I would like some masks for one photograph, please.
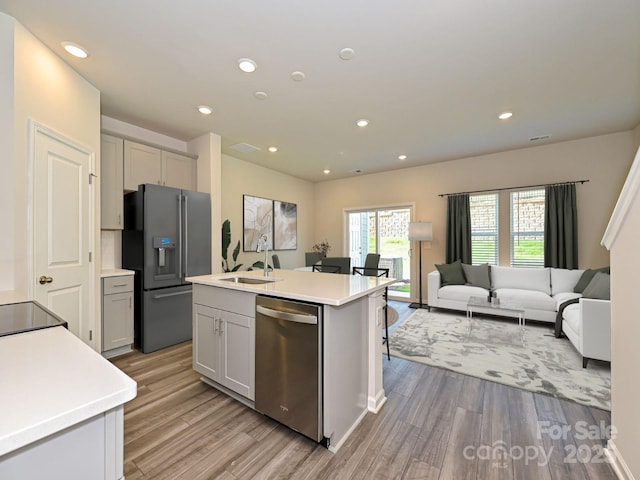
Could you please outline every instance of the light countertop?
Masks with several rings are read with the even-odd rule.
[[[229,282],[223,279],[236,276],[254,278],[263,278],[263,270],[258,270],[189,277],[185,279],[193,283],[249,292],[335,306],[340,306],[397,282],[391,278],[363,276],[279,269],[270,272],[270,278],[273,282],[262,284],[250,284]]]
[[[134,271],[125,269],[103,269],[101,272],[101,278],[130,275],[134,275],[135,273]]]
[[[136,397],[137,385],[134,381],[63,327],[53,327],[0,338],[0,456],[37,441],[57,432],[123,404]]]

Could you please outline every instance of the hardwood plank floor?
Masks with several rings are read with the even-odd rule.
[[[125,406],[125,475],[127,480],[146,479],[267,479],[274,478],[307,480],[364,479],[443,480],[454,479],[582,479],[615,480],[615,475],[601,454],[607,438],[585,438],[585,428],[599,428],[610,424],[610,413],[604,411],[396,358],[384,359],[384,383],[388,401],[377,416],[369,413],[336,455],[202,383],[191,367],[191,341],[149,354],[131,353],[111,361],[138,382],[138,397]],[[414,311],[408,309],[400,315],[405,318]]]

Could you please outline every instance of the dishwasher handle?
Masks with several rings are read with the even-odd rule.
[[[279,319],[287,321],[306,324],[317,325],[318,323],[318,319],[316,315],[304,314],[287,312],[273,309],[260,305],[256,305],[256,311],[261,314],[268,317]]]

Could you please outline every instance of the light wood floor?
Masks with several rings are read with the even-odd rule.
[[[138,396],[125,406],[125,473],[126,479],[303,479],[402,479],[413,480],[478,479],[616,479],[601,453],[607,439],[585,439],[586,426],[593,429],[610,423],[610,413],[397,358],[384,361],[384,385],[388,400],[378,415],[368,414],[336,455],[205,385],[191,367],[191,341],[150,354],[130,353],[112,361],[138,382]],[[552,434],[539,434],[538,422],[543,422]],[[407,310],[401,316],[409,315],[413,311]]]

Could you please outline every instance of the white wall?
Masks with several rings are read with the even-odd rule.
[[[20,292],[26,292],[32,280],[26,267],[32,255],[30,237],[32,229],[30,211],[31,194],[30,189],[29,164],[30,142],[29,121],[33,120],[72,139],[94,153],[96,160],[94,171],[100,172],[100,93],[96,88],[80,76],[67,64],[47,48],[20,24],[14,21],[14,86],[13,99],[15,111],[14,122],[14,141],[15,151],[11,157],[14,161],[16,189],[14,199],[14,238],[15,244],[14,255],[15,269],[14,288]],[[95,218],[100,219],[99,186],[96,190]],[[96,275],[99,269],[98,239],[92,248],[96,256]],[[93,235],[99,239],[99,220]],[[99,301],[94,313],[99,315]],[[98,286],[95,294],[100,294]]]
[[[14,178],[15,174],[14,121],[13,93],[14,89],[13,67],[14,61],[14,19],[0,12],[0,73],[0,152],[0,167],[2,174],[0,178],[0,206],[0,224],[4,226],[13,226],[15,221],[15,210],[10,206],[14,204],[15,193],[15,185]],[[5,234],[0,237],[0,291],[7,291],[14,290],[15,244],[14,235]],[[13,228],[9,228],[8,232],[13,232]]]
[[[219,273],[221,270],[221,235],[218,234],[218,225],[222,225],[222,167],[221,136],[212,133],[208,133],[188,142],[188,152],[198,155],[197,168],[197,190],[203,192],[209,193],[211,197],[211,223],[212,227],[211,250],[212,273]]]
[[[640,480],[640,458],[638,454],[640,435],[640,410],[638,400],[640,396],[640,382],[638,378],[637,368],[640,363],[640,350],[637,345],[640,334],[640,322],[638,318],[637,286],[640,269],[640,253],[638,249],[638,240],[640,236],[640,196],[638,190],[640,186],[640,179],[636,178],[635,188],[630,196],[625,198],[631,201],[629,209],[611,246],[611,288],[612,332],[611,336],[612,366],[612,424],[617,428],[617,436],[611,442],[622,458],[621,462],[628,470],[626,474]],[[636,150],[640,147],[640,126],[634,130]],[[617,209],[626,203],[620,199]],[[636,163],[640,161],[640,153],[636,158]]]
[[[433,221],[434,238],[431,249],[423,249],[423,286],[426,285],[426,276],[435,263],[443,263],[445,258],[446,199],[438,194],[589,179],[589,183],[577,186],[579,242],[579,264],[581,268],[600,267],[609,263],[609,254],[600,242],[631,162],[633,138],[631,131],[462,159],[435,164],[317,183],[314,210],[323,214],[316,217],[315,233],[327,238],[335,254],[346,253],[344,242],[344,208],[416,204],[415,220]],[[509,263],[508,242],[502,237],[502,247],[501,264]],[[506,215],[508,226],[508,207],[501,201],[501,219]],[[412,272],[417,272],[417,255],[413,256]],[[417,276],[412,279],[417,286]]]
[[[304,252],[310,250],[315,241],[312,234],[317,213],[314,209],[314,184],[303,180],[243,161],[227,155],[222,155],[222,220],[229,219],[231,223],[231,239],[232,243],[228,253],[230,258],[237,241],[241,240],[241,251],[237,262],[243,264],[240,270],[245,270],[255,262],[264,258],[260,253],[242,251],[243,194],[284,201],[297,204],[297,250],[282,250],[274,252],[279,256],[282,268],[293,268],[304,265]],[[222,223],[217,226],[217,231],[221,232]],[[214,225],[214,236],[216,228]]]

